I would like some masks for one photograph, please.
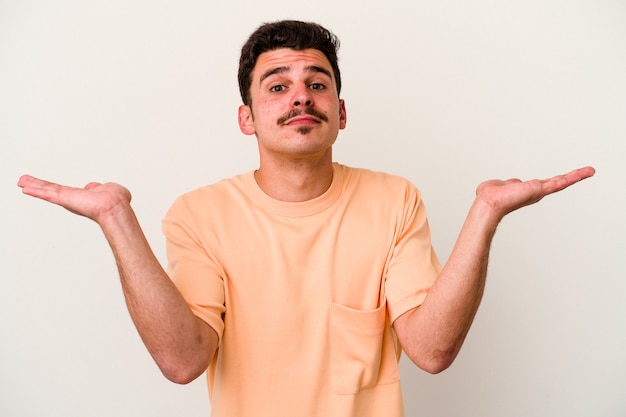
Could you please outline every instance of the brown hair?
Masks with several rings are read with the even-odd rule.
[[[242,48],[239,64],[238,78],[241,97],[245,105],[250,105],[250,89],[252,81],[252,72],[259,56],[265,52],[282,48],[287,48],[296,50],[315,49],[323,53],[331,64],[335,78],[338,95],[342,86],[338,64],[337,52],[339,48],[339,40],[333,33],[318,24],[291,20],[284,20],[276,22],[263,24],[250,36]]]

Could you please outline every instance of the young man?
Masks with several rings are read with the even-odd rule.
[[[442,268],[432,248],[426,214],[418,191],[406,180],[391,175],[346,167],[332,161],[332,145],[346,124],[346,107],[340,96],[341,81],[336,54],[338,42],[330,32],[316,24],[285,21],[260,26],[242,49],[239,80],[243,103],[238,112],[241,132],[257,137],[261,165],[257,170],[187,193],[176,200],[164,220],[169,266],[165,272],[151,251],[131,207],[129,191],[120,185],[91,183],[80,190],[25,176],[18,182],[24,193],[58,204],[99,223],[114,252],[130,314],[144,342],[166,378],[186,384],[207,370],[213,416],[402,416],[403,410],[397,363],[400,347],[421,368],[433,373],[446,369],[456,357],[472,322],[483,293],[490,244],[498,224],[505,215],[594,174],[593,168],[584,168],[545,180],[488,181],[480,185],[449,261]]]

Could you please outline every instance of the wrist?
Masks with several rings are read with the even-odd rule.
[[[495,208],[486,201],[480,197],[476,197],[469,210],[466,222],[474,225],[478,228],[487,232],[488,234],[493,235],[503,217]]]
[[[138,224],[134,211],[131,206],[129,201],[125,201],[121,200],[108,209],[101,212],[96,220],[107,237],[118,234],[132,231]]]

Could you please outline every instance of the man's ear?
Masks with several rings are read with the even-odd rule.
[[[347,118],[345,105],[345,101],[342,99],[340,99],[340,120],[339,129],[344,129],[346,126]]]
[[[243,133],[247,135],[251,135],[255,134],[255,129],[253,121],[253,117],[251,108],[247,105],[240,105],[238,111],[238,121],[240,129]]]

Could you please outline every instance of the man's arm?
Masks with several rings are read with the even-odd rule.
[[[505,215],[522,207],[536,203],[546,196],[564,189],[594,174],[594,168],[586,167],[558,176],[543,180],[534,180],[525,182],[515,179],[504,181],[495,180],[484,182],[477,188],[475,201],[472,205],[450,256],[422,305],[411,310],[396,319],[393,325],[403,348],[411,360],[424,370],[435,374],[445,370],[455,359],[469,330],[481,300],[485,285],[490,246],[498,225]]]
[[[150,247],[130,205],[131,195],[127,189],[119,185],[110,183],[103,184],[91,183],[83,188],[72,188],[37,179],[30,176],[22,176],[18,183],[24,193],[61,206],[74,213],[90,218],[99,224],[113,251],[118,268],[127,305],[134,323],[144,343],[165,376],[176,383],[188,383],[195,379],[206,369],[216,350],[218,338],[215,331],[192,313],[182,296],[161,266]]]

